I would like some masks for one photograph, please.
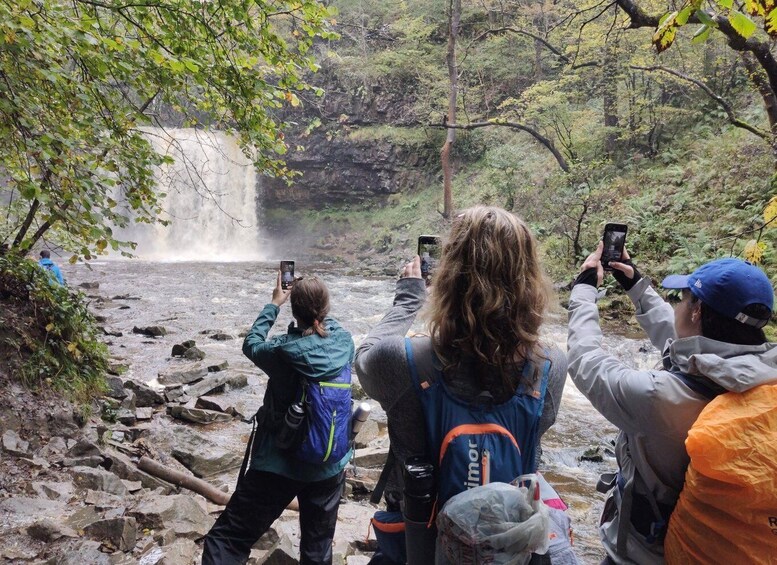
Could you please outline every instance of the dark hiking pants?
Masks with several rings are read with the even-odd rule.
[[[249,470],[239,483],[227,506],[205,538],[202,565],[223,565],[244,564],[248,559],[252,546],[269,528],[296,495],[298,499],[301,536],[300,551],[300,565],[328,565],[332,563],[332,542],[336,525],[338,508],[344,480],[344,472],[325,480],[314,482],[301,482],[268,472]]]

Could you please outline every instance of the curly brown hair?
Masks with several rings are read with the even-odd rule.
[[[527,225],[517,216],[497,207],[477,206],[466,210],[455,218],[449,235],[443,245],[441,260],[435,272],[434,285],[426,315],[436,353],[442,361],[444,370],[460,366],[464,360],[471,361],[492,373],[495,368],[505,389],[515,389],[514,372],[510,367],[528,360],[538,368],[545,356],[539,343],[539,332],[552,291],[538,257],[536,240]],[[485,383],[478,370],[480,383]]]

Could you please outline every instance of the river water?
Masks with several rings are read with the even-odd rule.
[[[173,345],[192,338],[206,354],[206,363],[228,361],[231,371],[248,375],[249,387],[230,392],[249,415],[260,405],[266,379],[242,354],[240,333],[248,330],[262,307],[269,301],[275,282],[277,263],[147,262],[124,260],[62,266],[71,287],[86,282],[99,282],[99,289],[86,291],[93,299],[108,328],[123,333],[122,337],[108,337],[111,353],[130,367],[125,377],[147,382],[153,381],[159,372],[181,362],[169,357]],[[597,526],[604,498],[594,489],[599,473],[615,468],[615,460],[606,455],[603,462],[580,462],[584,450],[598,446],[607,447],[617,434],[615,428],[600,416],[568,379],[556,424],[543,438],[543,470],[570,507],[577,551],[585,563],[598,563],[603,556],[598,539]],[[296,264],[297,275],[317,275],[325,281],[331,291],[332,313],[353,335],[357,346],[392,304],[395,280],[390,278],[365,279],[347,275],[329,264]],[[647,340],[610,336],[605,339],[604,348],[636,368],[653,367],[659,356]],[[232,423],[205,428],[204,432],[241,453],[250,427],[237,420]],[[543,332],[545,340],[566,349],[566,314],[560,307],[551,317]],[[133,326],[163,325],[169,334],[155,339],[132,333]],[[365,516],[364,522],[345,529],[338,526],[338,534],[347,535],[352,531],[364,536],[369,508],[364,508],[362,514],[341,510],[341,516]],[[284,331],[291,318],[287,305],[282,310],[272,334]],[[215,333],[230,334],[234,339],[217,341],[208,337]],[[98,297],[111,300],[98,304]]]

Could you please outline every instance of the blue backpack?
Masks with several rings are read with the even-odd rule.
[[[329,380],[323,381],[302,378],[302,401],[305,407],[306,423],[300,445],[294,453],[297,458],[312,463],[325,463],[342,459],[350,449],[351,407],[351,367],[348,363],[337,376]]]
[[[437,509],[441,509],[447,500],[462,491],[492,482],[510,482],[517,476],[536,472],[540,415],[542,414],[551,361],[545,360],[538,389],[522,383],[509,400],[500,404],[489,403],[490,395],[484,397],[485,402],[468,403],[454,396],[445,385],[436,356],[433,366],[420,371],[415,361],[411,340],[406,338],[406,351],[412,380],[422,404],[426,427],[427,444],[438,470],[438,483]],[[523,369],[523,383],[530,382],[535,367],[527,361]]]

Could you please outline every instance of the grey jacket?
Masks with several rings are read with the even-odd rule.
[[[406,353],[404,338],[425,300],[426,292],[424,281],[420,279],[406,278],[398,280],[393,306],[379,324],[375,326],[357,349],[355,367],[361,384],[368,395],[379,402],[387,415],[390,442],[396,458],[396,465],[388,480],[387,491],[401,491],[401,479],[400,464],[407,456],[426,453],[425,428],[421,405],[412,383]],[[549,348],[551,367],[539,433],[543,434],[555,421],[562,395],[567,366],[564,354],[558,348]],[[454,394],[466,400],[473,400],[480,392],[473,379],[462,373],[448,386]],[[419,343],[417,348],[417,363],[429,363],[428,359],[420,358],[431,354],[431,347],[426,343]],[[426,337],[418,340],[431,341]]]
[[[627,293],[636,307],[637,319],[655,347],[662,351],[664,370],[635,370],[603,350],[597,304],[597,289],[590,285],[580,284],[574,287],[570,296],[568,350],[569,372],[576,386],[605,418],[621,430],[616,443],[616,458],[624,481],[637,495],[649,493],[658,503],[674,506],[682,486],[689,459],[684,444],[688,431],[708,401],[704,396],[692,390],[673,373],[705,376],[727,390],[741,392],[762,384],[777,382],[777,344],[746,346],[724,343],[701,337],[675,339],[673,309],[651,288],[649,279],[643,278]],[[624,489],[615,488],[609,494],[600,531],[607,554],[617,563],[663,564],[663,545],[649,543],[634,529],[629,520],[620,525]],[[625,551],[616,552],[619,525],[624,531]]]

